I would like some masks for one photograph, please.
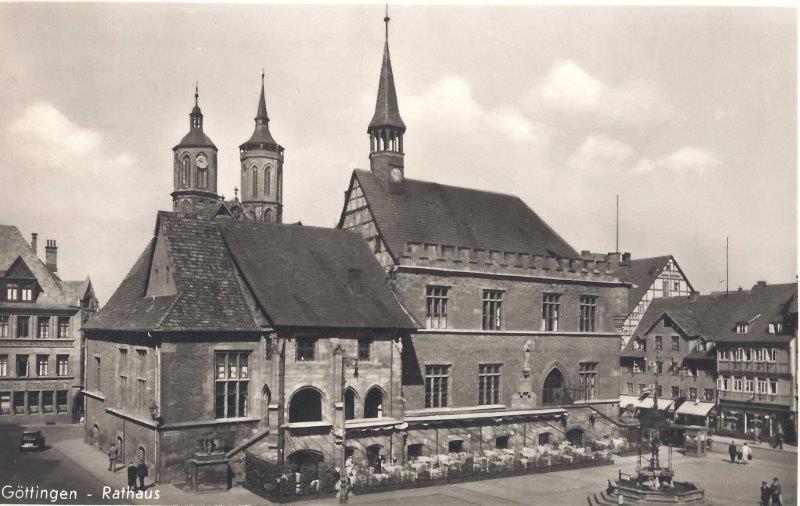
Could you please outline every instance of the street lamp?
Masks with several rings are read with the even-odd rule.
[[[347,503],[349,494],[346,467],[346,400],[345,396],[346,380],[345,371],[346,367],[354,367],[353,377],[358,378],[358,358],[347,357],[345,349],[339,344],[333,349],[333,356],[341,355],[341,392],[342,414],[341,436],[340,443],[342,447],[340,473],[340,486],[339,503]]]

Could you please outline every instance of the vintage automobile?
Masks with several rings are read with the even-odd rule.
[[[22,434],[20,444],[20,451],[31,450],[45,450],[45,438],[41,431],[24,431]]]

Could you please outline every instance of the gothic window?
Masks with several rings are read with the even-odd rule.
[[[190,187],[190,158],[188,154],[184,154],[181,160],[181,164],[180,168],[179,177],[180,178],[179,183],[181,187]]]
[[[197,188],[208,188],[208,167],[198,167],[197,174]]]
[[[557,368],[553,368],[548,374],[544,381],[543,390],[542,402],[546,405],[561,404],[565,397],[565,380],[562,373]]]
[[[258,169],[255,165],[253,166],[252,167],[252,194],[253,198],[256,198],[258,194]]]
[[[271,169],[270,165],[265,167],[264,176],[264,192],[265,194],[269,194],[271,190]]]

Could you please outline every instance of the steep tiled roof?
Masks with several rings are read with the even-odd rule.
[[[7,225],[0,225],[0,269],[5,275],[9,275],[8,271],[14,266],[14,270],[17,274],[24,273],[24,277],[34,276],[42,291],[34,304],[28,303],[19,303],[3,302],[4,306],[14,307],[37,308],[54,308],[70,306],[75,306],[74,301],[68,298],[63,289],[63,281],[56,275],[50,271],[34,252],[15,226]]]
[[[169,258],[177,295],[146,297],[148,277],[156,239],[146,248],[131,271],[105,306],[88,325],[88,329],[175,331],[258,331],[257,319],[246,301],[249,293],[274,326],[325,327],[414,328],[386,285],[384,272],[360,237],[347,231],[222,219],[214,220],[160,212],[157,219],[169,246]],[[363,296],[352,293],[347,288],[352,269],[359,270]]]
[[[578,253],[519,198],[515,196],[410,179],[404,179],[402,191],[390,193],[370,171],[354,170],[354,177],[358,180],[375,221],[391,255],[396,259],[406,251],[406,242],[423,243],[570,258],[579,258]]]
[[[413,324],[396,301],[386,283],[385,273],[361,237],[354,233],[341,230],[227,220],[218,224],[228,247],[253,292],[274,325],[285,326],[392,328],[413,328]]]
[[[86,295],[87,291],[91,290],[91,282],[88,276],[85,280],[67,281],[62,282],[62,288],[67,299],[75,303],[82,300]]]
[[[393,127],[398,128],[404,131],[406,127],[400,116],[399,111],[396,91],[394,81],[388,44],[388,40],[385,45],[377,95],[375,111],[372,119],[369,125],[369,129],[384,127]]]
[[[658,298],[652,301],[634,334],[641,335],[654,325],[665,313],[690,335],[701,335],[714,342],[789,341],[793,336],[788,334],[775,335],[767,333],[768,323],[784,322],[789,315],[791,302],[797,293],[797,284],[791,283],[772,285],[755,285],[752,290],[713,294],[690,297],[668,298]],[[735,333],[737,322],[750,322],[748,332],[744,333]]]

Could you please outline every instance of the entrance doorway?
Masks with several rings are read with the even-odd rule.
[[[584,432],[581,428],[574,428],[566,432],[566,438],[569,443],[576,447],[580,447],[583,446]]]

